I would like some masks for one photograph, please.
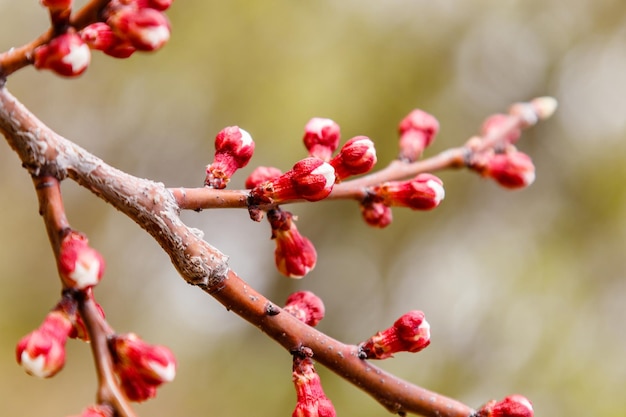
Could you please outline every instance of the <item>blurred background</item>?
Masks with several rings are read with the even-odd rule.
[[[525,133],[519,147],[533,157],[538,171],[535,185],[512,193],[467,171],[438,172],[446,185],[446,198],[438,209],[426,213],[395,209],[393,225],[381,231],[365,226],[353,201],[288,206],[299,218],[298,229],[315,243],[319,253],[318,267],[302,281],[289,280],[275,272],[268,224],[250,222],[245,210],[191,212],[182,214],[188,224],[203,230],[208,241],[230,256],[231,267],[280,305],[291,291],[308,289],[324,299],[328,313],[318,328],[347,343],[358,343],[411,309],[423,309],[432,327],[432,346],[417,355],[400,354],[378,365],[408,380],[475,406],[517,392],[533,400],[537,416],[622,417],[626,411],[626,4],[621,0],[474,0],[210,1],[176,1],[168,14],[174,27],[171,42],[160,52],[118,61],[94,52],[90,69],[76,81],[27,68],[11,76],[7,87],[49,126],[124,171],[175,186],[200,186],[212,155],[214,135],[223,127],[236,124],[251,132],[258,146],[251,164],[231,182],[238,189],[255,165],[273,165],[285,170],[306,154],[300,138],[310,117],[329,117],[341,124],[343,141],[355,135],[367,135],[376,142],[381,168],[396,156],[396,124],[415,107],[437,116],[443,129],[427,155],[464,143],[490,114],[505,111],[511,103],[542,95],[554,95],[561,104],[554,118]],[[295,405],[290,356],[276,344],[179,277],[160,248],[139,227],[77,185],[67,180],[62,186],[69,219],[107,259],[107,273],[95,293],[117,332],[135,331],[149,342],[171,346],[180,361],[177,381],[162,388],[156,399],[137,407],[140,416],[290,416]],[[94,400],[95,378],[88,346],[70,340],[66,369],[50,381],[27,376],[15,362],[14,348],[20,337],[34,329],[57,301],[60,286],[30,180],[11,148],[0,144],[0,278],[0,403],[5,416],[64,416],[78,413]],[[0,50],[24,44],[48,28],[47,14],[36,1],[0,1]],[[388,413],[370,397],[320,366],[324,387],[341,416],[384,416]]]

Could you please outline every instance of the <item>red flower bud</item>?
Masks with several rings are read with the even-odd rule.
[[[253,154],[255,148],[255,144],[249,133],[235,126],[225,128],[218,133],[215,139],[215,146],[216,150],[213,163],[207,166],[206,171],[207,175],[205,181],[205,185],[220,189],[225,188],[231,177],[237,170],[247,165]]]
[[[374,227],[383,228],[387,227],[392,221],[392,213],[391,208],[382,203],[369,200],[360,204],[361,215],[367,224]]]
[[[113,417],[113,410],[110,406],[106,405],[99,404],[97,405],[93,405],[86,408],[80,415],[75,417]]]
[[[112,345],[115,352],[115,361],[116,367],[120,368],[130,367],[136,370],[147,384],[157,386],[165,382],[169,382],[174,379],[176,371],[176,360],[173,354],[168,348],[158,345],[150,345],[133,333],[116,336]]]
[[[297,405],[291,417],[336,417],[336,412],[332,403],[326,396],[322,388],[320,377],[316,372],[313,365],[313,361],[308,357],[304,358],[294,357],[292,378],[296,390],[297,398]]]
[[[424,313],[420,311],[415,310],[407,313],[399,318],[392,327],[377,333],[359,346],[361,351],[367,359],[384,359],[392,356],[398,352],[419,352],[430,344],[430,326],[424,317]]]
[[[80,31],[79,34],[81,38],[91,49],[100,50],[106,50],[112,47],[116,41],[116,36],[110,26],[103,22],[97,22],[87,26]]]
[[[349,176],[362,174],[370,171],[377,161],[376,152],[373,142],[368,138],[364,136],[357,136],[346,142],[339,153],[329,162],[335,170],[335,174],[338,181],[342,180]]]
[[[88,241],[86,237],[78,232],[72,231],[62,239],[60,247],[58,266],[60,275],[64,284],[68,287],[82,290],[96,285],[100,280],[104,271],[104,261],[102,257],[99,253],[88,245]]]
[[[481,135],[486,136],[492,134],[502,128],[502,126],[509,122],[510,116],[503,114],[495,114],[488,117],[483,123],[481,129]],[[510,131],[507,135],[503,137],[504,144],[513,144],[517,142],[521,135],[521,130],[517,128]]]
[[[334,169],[330,164],[315,157],[308,157],[296,163],[292,169],[279,177],[267,182],[260,184],[253,189],[251,193],[252,199],[264,203],[270,202],[276,204],[286,201],[302,199],[310,201],[317,201],[326,198],[332,190],[335,180],[335,173]]]
[[[531,402],[526,398],[524,396],[515,394],[507,397],[500,401],[491,400],[481,407],[475,414],[476,417],[533,417],[534,413]]]
[[[131,5],[127,6],[119,6],[109,11],[106,22],[120,38],[128,40],[136,50],[147,51],[153,51],[161,48],[170,39],[170,23],[166,16],[158,10],[151,8],[136,8]]]
[[[332,154],[338,147],[340,136],[340,130],[339,125],[330,119],[322,118],[313,118],[305,125],[305,133],[303,139],[305,146],[309,152],[310,156],[317,157],[325,161],[329,160]]]
[[[42,6],[46,7],[52,12],[57,12],[70,10],[72,7],[73,0],[39,0]]]
[[[309,291],[300,291],[291,294],[286,301],[286,305],[283,309],[297,318],[301,321],[313,327],[323,319],[325,312],[325,308],[321,299],[313,293]]]
[[[17,346],[16,351],[17,362],[23,367],[28,374],[44,378],[50,377],[56,374],[63,368],[65,360],[65,346],[68,336],[72,329],[72,324],[64,313],[57,311],[53,311],[48,314],[40,327],[21,339]]]
[[[168,9],[172,4],[173,0],[136,0],[138,8],[150,8],[155,9],[160,11],[164,11]]]
[[[116,372],[120,380],[120,387],[127,398],[131,401],[140,402],[145,401],[156,396],[158,385],[156,385],[146,381],[142,374],[132,366],[124,365],[126,366],[120,366],[116,368]]]
[[[272,239],[276,241],[275,258],[275,262],[278,270],[284,275],[293,278],[302,278],[316,266],[317,254],[315,248],[310,240],[300,234],[295,225],[292,214],[286,211],[279,209],[274,209],[267,212],[267,218],[270,223],[272,230]]]
[[[512,189],[525,187],[531,185],[535,179],[535,167],[530,157],[522,152],[514,151],[501,154],[491,154],[488,158],[481,172],[483,176],[492,178],[498,182],[501,186]]]
[[[395,181],[384,183],[380,186],[374,187],[373,192],[380,201],[388,206],[399,206],[408,207],[414,210],[429,210],[438,206],[445,196],[445,191],[443,187],[443,182],[437,177],[431,174],[420,174],[410,181]]]
[[[272,167],[258,166],[260,167],[255,168],[245,181],[245,187],[248,189],[252,189],[257,186],[265,182],[279,177],[282,175],[282,171],[278,168]]]
[[[401,121],[398,128],[400,136],[399,148],[400,147],[399,159],[408,162],[413,162],[420,158],[425,148],[431,144],[439,130],[439,123],[435,117],[419,109],[415,109]]]
[[[34,66],[38,69],[49,69],[62,76],[71,77],[77,76],[83,73],[89,65],[91,56],[89,48],[83,41],[79,35],[74,32],[68,32],[53,38],[50,42],[39,47],[34,52]]]

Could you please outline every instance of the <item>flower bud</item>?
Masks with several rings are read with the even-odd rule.
[[[154,51],[161,48],[170,39],[170,24],[168,19],[164,14],[157,10],[152,8],[137,8],[130,6],[121,6],[110,10],[106,22],[120,38],[128,40],[137,50],[146,51]]]
[[[43,6],[47,8],[52,12],[57,12],[70,10],[72,7],[73,0],[40,0],[40,2]]]
[[[81,38],[91,49],[100,50],[106,50],[112,47],[112,46],[116,41],[116,36],[110,26],[103,22],[97,22],[87,26],[80,31],[79,34]]]
[[[362,216],[366,223],[372,227],[385,228],[391,223],[393,218],[391,208],[382,203],[369,200],[360,204],[360,208]]]
[[[376,152],[373,142],[368,138],[364,136],[357,136],[346,142],[340,151],[330,162],[335,170],[335,174],[338,182],[350,176],[362,174],[370,171],[377,161]]]
[[[215,146],[216,150],[213,163],[207,166],[206,173],[205,185],[220,189],[225,188],[231,177],[237,170],[247,165],[253,154],[255,148],[255,144],[250,134],[244,130],[236,126],[233,126],[225,128],[218,133],[215,139]]]
[[[16,351],[17,362],[23,367],[28,374],[43,378],[47,378],[52,376],[59,372],[63,367],[65,362],[65,346],[68,336],[72,329],[72,325],[68,318],[61,312],[57,311],[53,311],[48,314],[40,327],[21,339],[17,346]]]
[[[129,401],[139,402],[145,401],[156,396],[158,385],[148,382],[140,372],[132,366],[124,365],[115,368],[120,381],[120,387]]]
[[[38,69],[49,69],[62,76],[71,77],[77,76],[83,73],[87,68],[90,62],[90,52],[89,48],[83,41],[79,35],[72,31],[67,32],[54,38],[47,44],[42,45],[34,50],[34,66]]]
[[[377,333],[359,346],[361,353],[368,359],[384,359],[392,356],[398,352],[419,352],[430,344],[430,326],[424,317],[424,312],[413,310],[400,317],[393,326],[381,332]]]
[[[336,412],[332,403],[326,396],[321,385],[321,380],[314,368],[313,361],[309,358],[294,357],[292,378],[296,390],[297,398],[297,405],[291,417],[336,417]]]
[[[83,411],[80,415],[75,417],[113,417],[114,414],[111,406],[100,404],[90,406],[83,410]]]
[[[283,309],[301,321],[313,327],[323,319],[325,312],[325,308],[321,299],[313,293],[309,291],[298,291],[290,295],[286,301],[286,305]]]
[[[151,8],[156,10],[163,11],[167,10],[172,4],[173,0],[136,0],[138,8]]]
[[[83,235],[74,231],[72,231],[62,239],[60,246],[58,266],[60,275],[63,282],[67,287],[82,290],[96,285],[100,280],[104,271],[104,261],[101,255],[94,249],[89,246],[87,238]]]
[[[518,151],[514,151],[501,154],[491,154],[488,158],[484,167],[481,173],[484,176],[492,178],[498,182],[501,186],[512,189],[521,188],[531,185],[535,179],[535,168],[531,158],[527,155]]]
[[[486,136],[492,134],[500,129],[509,122],[510,116],[503,114],[495,114],[488,117],[483,123],[481,129],[481,135]],[[518,128],[514,128],[503,137],[504,145],[511,144],[515,144],[521,136],[521,130]]]
[[[419,109],[415,109],[401,121],[398,128],[400,136],[399,148],[400,147],[399,159],[408,162],[413,162],[420,158],[425,148],[431,144],[439,130],[439,123],[435,117]]]
[[[173,354],[168,348],[158,345],[150,345],[145,342],[134,333],[117,335],[113,341],[112,346],[114,350],[116,367],[121,368],[129,367],[135,369],[139,374],[144,382],[148,384],[157,386],[165,382],[170,382],[174,379],[176,371],[176,360]]]
[[[507,397],[500,401],[491,400],[481,407],[474,415],[477,417],[533,417],[534,413],[532,405],[528,399],[521,395],[516,394]]]
[[[445,191],[443,187],[443,182],[437,177],[431,174],[420,174],[410,181],[394,181],[381,184],[373,189],[373,193],[387,206],[397,206],[408,207],[414,210],[429,210],[438,206],[445,196]]]
[[[267,182],[260,184],[253,189],[251,193],[252,200],[261,202],[277,204],[286,201],[302,199],[310,201],[317,201],[326,198],[332,190],[335,180],[335,173],[334,169],[330,164],[315,157],[308,157],[296,163],[292,169],[279,177]]]
[[[246,189],[252,189],[261,184],[279,177],[282,175],[282,171],[278,168],[272,167],[258,166],[260,167],[255,168],[245,181],[245,185]]]
[[[339,125],[330,119],[324,118],[313,118],[305,125],[305,133],[303,139],[305,146],[309,152],[310,156],[317,157],[325,161],[330,160],[332,154],[338,147],[340,136],[340,130]]]
[[[272,229],[272,239],[276,241],[275,258],[275,262],[278,270],[284,275],[293,278],[302,278],[316,266],[317,254],[315,248],[310,240],[300,234],[296,227],[292,214],[286,211],[279,209],[274,209],[267,212],[267,217]]]

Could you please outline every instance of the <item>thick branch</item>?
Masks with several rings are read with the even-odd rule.
[[[259,328],[291,352],[305,346],[313,349],[315,359],[373,396],[392,412],[410,412],[428,416],[467,417],[473,413],[473,409],[456,401],[415,386],[383,371],[357,358],[356,347],[342,344],[281,311],[263,296],[251,288],[233,272],[228,270],[226,257],[198,236],[180,220],[175,199],[163,184],[137,178],[113,168],[75,144],[54,133],[35,117],[4,88],[0,88],[0,129],[27,169],[35,176],[43,172],[59,179],[69,176],[124,213],[152,235],[169,255],[175,267],[187,282],[201,287],[228,308]],[[83,304],[80,311],[89,318],[89,304]]]

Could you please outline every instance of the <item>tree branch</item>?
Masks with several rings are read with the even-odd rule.
[[[342,344],[285,313],[252,288],[227,267],[227,257],[198,236],[179,219],[179,208],[173,195],[163,184],[134,177],[108,165],[82,148],[53,132],[33,115],[4,88],[0,88],[0,129],[31,175],[49,174],[60,180],[69,177],[124,213],[154,237],[170,257],[174,266],[187,282],[200,287],[229,309],[259,328],[291,353],[305,347],[312,348],[316,360],[370,394],[389,410],[396,413],[415,413],[427,416],[466,417],[474,413],[473,409],[457,401],[413,385],[381,370],[367,362],[358,358],[356,346]],[[88,321],[93,317],[91,303],[82,303],[81,311]],[[94,335],[98,347],[102,341]]]

